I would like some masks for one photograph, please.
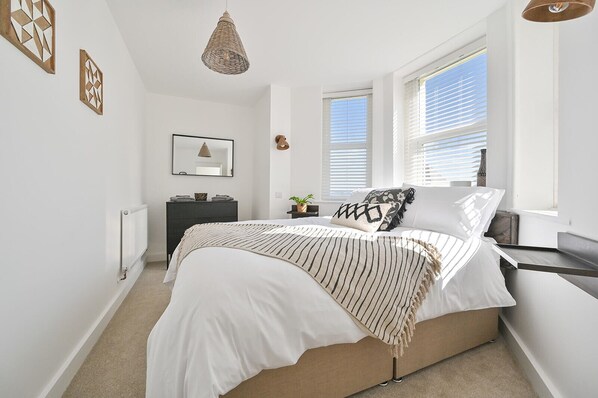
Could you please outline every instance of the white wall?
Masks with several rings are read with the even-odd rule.
[[[143,203],[144,87],[105,2],[101,0],[78,1],[62,0],[53,3],[56,11],[56,75],[47,74],[7,41],[0,37],[0,252],[2,256],[2,288],[0,292],[0,397],[60,396],[97,337],[113,310],[143,267],[138,264],[126,281],[118,284],[120,249],[120,209]],[[105,101],[104,116],[98,116],[79,101],[79,49],[86,49],[103,71],[105,80]]]
[[[557,231],[567,231],[598,240],[598,213],[595,209],[595,198],[598,194],[598,187],[594,182],[598,135],[596,129],[595,108],[598,103],[598,77],[595,72],[595,66],[598,62],[598,12],[586,17],[559,24],[560,54],[559,125],[559,217],[554,219],[524,214],[521,219],[521,244],[555,246]],[[517,306],[504,311],[504,319],[517,344],[525,353],[548,388],[547,392],[541,389],[542,396],[579,397],[595,397],[598,390],[598,361],[598,345],[595,338],[598,327],[598,300],[556,275],[525,271],[517,271],[508,275],[507,286],[517,301]],[[543,117],[541,111],[536,117]]]
[[[291,149],[281,151],[276,149],[275,137],[280,134],[285,136],[289,142],[293,142],[293,136],[291,133],[291,92],[289,88],[285,87],[272,85],[270,88],[270,96],[271,100],[270,109],[270,134],[269,139],[270,159],[270,210],[269,219],[277,219],[288,218],[287,212],[290,208],[290,203],[288,198],[291,196],[291,158],[292,154]]]
[[[270,153],[271,149],[270,136],[270,115],[271,93],[269,87],[254,106],[253,110],[254,114],[255,133],[254,140],[254,171],[253,196],[253,210],[252,215],[254,219],[269,219],[270,211]]]
[[[317,199],[321,199],[322,171],[322,90],[320,86],[293,88],[291,99],[292,110],[291,115],[293,134],[293,139],[290,143],[291,161],[291,189],[292,195],[303,197],[311,193],[315,195]]]
[[[513,157],[513,207],[520,209],[549,209],[554,207],[554,184],[556,171],[554,166],[555,136],[558,130],[556,114],[558,70],[557,66],[558,24],[543,24],[526,21],[520,16],[521,10],[527,5],[527,0],[516,0],[512,11],[513,19],[512,27],[514,36],[514,45],[512,50],[514,66],[514,89],[513,96],[515,112],[513,122],[514,134]]]
[[[384,180],[384,185],[391,186],[399,186],[402,182],[404,171],[404,155],[403,146],[399,144],[400,124],[403,120],[403,104],[402,100],[404,92],[403,87],[396,77],[396,73],[392,73],[385,76],[383,80],[384,91],[383,96],[384,101],[383,106],[383,113],[390,116],[385,117],[383,121],[384,134],[383,138],[384,156],[383,160]]]
[[[598,240],[598,215],[595,198],[598,194],[598,186],[596,182],[596,148],[598,148],[598,125],[596,121],[596,109],[598,105],[598,76],[596,72],[598,61],[598,13],[596,9],[592,14],[585,18],[561,25],[560,34],[560,83],[559,92],[560,98],[559,107],[560,111],[559,146],[559,213],[571,220],[572,229],[579,234]]]
[[[513,123],[514,103],[513,99],[514,85],[513,37],[514,33],[512,28],[513,20],[509,7],[503,7],[488,17],[486,25],[486,40],[488,60],[488,90],[487,121],[488,125],[487,144],[487,186],[492,187],[506,189],[507,193],[503,198],[501,208],[512,208],[513,198],[511,193],[513,189],[513,169],[507,165],[513,164]]]
[[[217,194],[228,194],[238,200],[239,220],[252,219],[254,142],[254,116],[252,108],[153,94],[148,94],[146,98],[147,108],[147,124],[146,154],[148,161],[146,167],[146,196],[149,207],[149,260],[164,260],[166,256],[166,203],[170,197],[179,194],[188,194],[192,195],[196,192],[207,192],[209,198]],[[172,137],[173,133],[234,140],[234,177],[197,176],[180,176],[171,174],[171,165]]]
[[[385,87],[383,78],[378,78],[373,80],[372,85],[372,130],[371,151],[372,161],[371,168],[372,172],[371,181],[371,185],[377,187],[386,186],[385,181],[384,158],[385,151],[384,138],[386,123],[384,102],[385,96]]]
[[[290,217],[285,213],[290,209],[291,203],[288,199],[291,195],[291,171],[292,165],[291,160],[294,144],[291,132],[291,88],[271,84],[253,107],[256,128],[255,137],[255,183],[253,189],[253,198],[254,202],[253,219],[282,219]],[[290,145],[290,149],[281,151],[276,149],[275,139],[276,135],[285,135]]]

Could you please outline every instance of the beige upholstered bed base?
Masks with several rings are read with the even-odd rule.
[[[412,341],[403,356],[394,361],[391,355],[389,346],[369,336],[354,344],[342,344],[308,350],[295,365],[281,368],[263,371],[256,376],[244,382],[222,398],[328,398],[345,397],[394,378],[401,377],[492,340],[497,337],[498,308],[461,312],[418,323]]]

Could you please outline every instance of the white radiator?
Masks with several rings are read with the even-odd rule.
[[[128,270],[130,270],[141,258],[147,250],[148,246],[148,209],[147,205],[143,205],[133,208],[125,209],[121,211],[121,272],[124,279]]]

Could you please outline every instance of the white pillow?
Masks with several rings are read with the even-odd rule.
[[[348,203],[359,203],[364,201],[366,197],[371,191],[376,190],[383,190],[399,188],[401,187],[369,187],[367,188],[360,188],[353,190],[350,196],[343,202]]]
[[[364,201],[366,196],[373,190],[376,188],[360,188],[353,191],[352,192],[350,196],[345,202],[346,203],[360,203]]]
[[[504,190],[485,187],[420,187],[404,183],[403,189],[415,188],[415,200],[411,205],[407,205],[401,226],[436,231],[452,235],[466,240],[473,236],[480,237],[487,231],[505,192]]]
[[[387,213],[394,205],[390,203],[377,204],[363,203],[343,203],[331,219],[331,223],[357,229],[366,232],[376,232],[380,226],[384,221]]]

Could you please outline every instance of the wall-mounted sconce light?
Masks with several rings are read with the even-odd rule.
[[[275,141],[277,144],[277,149],[280,150],[286,150],[290,148],[290,146],[287,141],[286,137],[283,135],[278,135],[275,137]]]
[[[211,153],[206,143],[207,142],[204,142],[198,154],[199,157],[211,157]]]
[[[528,20],[536,22],[558,22],[578,18],[588,14],[593,10],[596,0],[576,0],[565,2],[559,2],[552,0],[532,0],[523,12],[522,17]]]

